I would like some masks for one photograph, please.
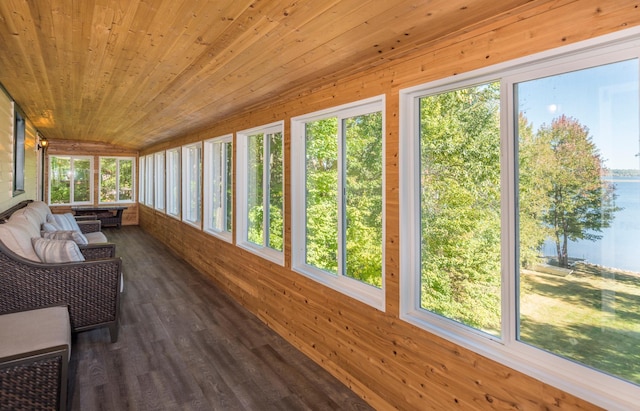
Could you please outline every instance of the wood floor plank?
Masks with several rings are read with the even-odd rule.
[[[104,229],[108,238],[117,244],[117,253],[123,260],[125,287],[121,300],[121,320],[118,342],[111,343],[106,328],[74,334],[69,379],[70,410],[241,410],[371,410],[368,405],[345,386],[267,327],[258,319],[218,289],[214,284],[138,227],[127,226],[120,229]]]

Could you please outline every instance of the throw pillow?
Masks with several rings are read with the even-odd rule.
[[[77,232],[81,232],[81,230],[73,214],[71,213],[65,213],[64,216],[67,220],[68,225],[73,228],[70,229],[77,231]]]
[[[47,263],[62,263],[84,261],[86,260],[80,251],[77,244],[73,241],[67,240],[62,240],[48,239],[40,237],[32,238],[33,249],[42,262]]]
[[[58,231],[58,228],[53,224],[45,222],[46,223],[43,223],[41,227],[42,231],[47,232],[53,232]]]
[[[74,241],[77,245],[87,245],[88,241],[87,237],[83,234],[77,231],[71,230],[66,231],[51,231],[49,232],[45,231],[41,233],[43,238],[49,239],[64,240],[70,240]]]
[[[67,231],[70,230],[74,230],[74,228],[69,222],[67,218],[64,214],[49,214],[47,217],[47,223],[49,223],[56,227],[57,230]]]

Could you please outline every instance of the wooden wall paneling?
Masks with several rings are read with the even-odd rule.
[[[552,48],[640,23],[640,14],[635,2],[589,1],[532,2],[523,12],[506,15],[503,20],[490,22],[486,29],[478,27],[440,43],[426,43],[421,50],[391,63],[385,63],[363,73],[329,81],[325,85],[266,106],[232,116],[209,129],[186,135],[164,144],[175,145],[223,134],[281,119],[288,125],[291,117],[384,93],[386,97],[385,195],[386,231],[385,247],[386,311],[380,312],[323,286],[291,270],[265,261],[238,247],[204,235],[191,238],[206,243],[187,259],[212,278],[248,309],[302,351],[351,387],[376,408],[423,409],[557,409],[561,410],[598,409],[594,405],[399,320],[399,190],[398,147],[400,142],[398,93],[400,89]],[[141,206],[141,222],[146,228],[148,213]],[[174,237],[166,232],[161,240],[170,244]],[[166,224],[167,217],[159,216],[153,223]],[[284,191],[290,193],[289,168]],[[287,194],[287,213],[290,213],[290,196]],[[289,131],[285,131],[285,142],[290,139]],[[288,146],[285,150],[289,159],[292,154]],[[289,262],[290,246],[285,253]],[[149,153],[158,147],[148,147]]]

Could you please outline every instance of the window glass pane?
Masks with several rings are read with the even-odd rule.
[[[346,269],[345,275],[380,288],[382,284],[382,248],[383,244],[382,231],[382,152],[382,113],[378,112],[349,118],[343,121],[346,151],[345,155],[346,161],[345,201],[346,215],[346,247],[345,251]]]
[[[259,134],[248,136],[248,173],[247,177],[248,181],[247,210],[248,210],[247,221],[247,240],[258,245],[263,245],[264,232],[263,227],[263,191],[264,143],[264,134]]]
[[[118,201],[131,201],[133,193],[133,159],[119,159],[119,187],[118,192],[119,196]]]
[[[232,186],[231,163],[231,142],[215,142],[213,143],[208,143],[211,160],[211,206],[211,210],[209,226],[218,232],[231,232],[231,223],[232,195],[231,190]]]
[[[138,186],[139,192],[139,200],[141,204],[146,204],[146,197],[145,186],[146,188],[145,176],[146,170],[145,157],[139,157],[139,188]]]
[[[223,208],[224,206],[224,200],[223,193],[225,192],[224,185],[225,174],[222,170],[224,166],[224,147],[222,143],[210,143],[211,161],[211,194],[211,220],[209,223],[211,227],[217,231],[223,231],[225,213]]]
[[[154,203],[154,156],[150,154],[146,156],[146,191],[145,195],[146,199],[146,205],[153,207]]]
[[[50,183],[50,204],[67,204],[71,202],[70,192],[72,176],[71,169],[71,160],[67,157],[59,157],[51,156],[51,166],[49,179]]]
[[[283,166],[283,151],[282,132],[272,133],[267,135],[269,145],[268,178],[269,210],[267,223],[269,228],[267,246],[275,250],[283,251],[283,232],[284,228],[283,201],[283,177],[284,173]]]
[[[305,128],[306,163],[305,171],[306,175],[306,264],[313,266],[333,274],[337,274],[338,268],[338,158],[337,119],[336,117],[306,123]]]
[[[519,275],[519,339],[534,346],[640,384],[640,335],[638,326],[640,315],[640,259],[637,254],[640,241],[640,188],[639,141],[638,60],[621,62],[519,83],[515,89],[518,116]]]
[[[491,334],[500,335],[501,316],[500,195],[500,164],[499,83],[491,83],[426,97],[420,99],[420,185],[421,281],[420,304],[422,308]]]
[[[167,213],[168,213],[174,216],[178,216],[180,212],[180,154],[179,150],[171,150],[167,152],[167,187],[166,191],[167,199]]]
[[[74,202],[91,202],[91,193],[90,189],[92,172],[91,167],[91,161],[88,159],[73,159],[74,177],[74,183],[73,190]]]
[[[185,208],[185,219],[190,222],[195,223],[200,223],[201,197],[201,145],[196,146],[190,146],[186,148],[187,152],[187,159],[185,180],[186,184],[185,191],[186,189]]]
[[[117,162],[116,158],[100,158],[100,202],[113,202],[117,201],[116,195],[117,193]]]
[[[165,163],[165,157],[164,152],[160,152],[155,154],[154,163],[155,161],[155,185],[154,189],[155,193],[155,208],[159,210],[164,210],[165,206],[164,202],[165,198],[165,169],[164,171]]]

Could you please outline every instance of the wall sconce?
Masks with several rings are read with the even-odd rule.
[[[44,136],[38,135],[38,149],[42,149],[46,151],[47,147],[49,146],[49,142],[48,141]]]

